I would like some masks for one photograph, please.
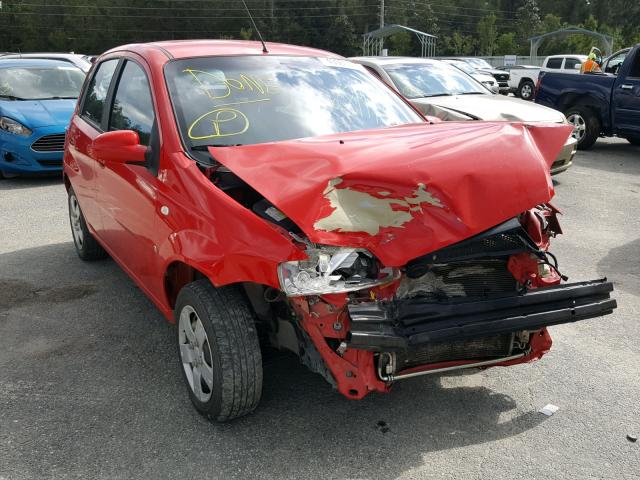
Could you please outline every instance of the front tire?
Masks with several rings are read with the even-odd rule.
[[[530,80],[526,80],[522,82],[518,88],[517,94],[521,99],[526,100],[532,100],[533,98],[535,87],[534,83]]]
[[[578,106],[570,109],[565,113],[567,120],[574,128],[572,135],[577,141],[577,148],[581,150],[586,150],[592,147],[600,134],[601,128],[600,122],[596,115],[589,109],[585,107]]]
[[[636,136],[629,136],[625,137],[627,141],[633,145],[640,146],[640,136],[634,137]]]
[[[206,278],[189,284],[180,291],[176,303],[174,314],[178,328],[178,352],[184,378],[192,403],[199,412],[210,420],[224,422],[250,413],[259,405],[262,389],[262,360],[254,316],[241,292],[233,286],[214,288]]]
[[[69,188],[68,195],[68,202],[70,223],[74,241],[75,248],[78,255],[83,261],[90,261],[103,259],[107,257],[107,253],[92,235],[88,229],[84,216],[82,212],[76,195],[72,188]]]

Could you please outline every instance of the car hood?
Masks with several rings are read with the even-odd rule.
[[[550,199],[554,191],[548,169],[573,129],[566,125],[529,125],[500,122],[444,122],[436,124],[420,124],[247,146],[209,148],[211,155],[259,192],[300,227],[313,243],[367,248],[386,266],[402,266],[412,259],[475,235]]]
[[[482,73],[485,73],[492,76],[498,74],[502,75],[503,74],[507,74],[509,73],[501,70],[495,69],[482,68],[478,68],[477,70]]]
[[[474,119],[497,121],[543,122],[554,123],[564,122],[565,118],[562,113],[535,103],[501,95],[479,94],[475,95],[460,95],[432,97],[410,100],[424,114],[438,117],[444,120],[450,120],[444,117],[448,110],[467,114]]]
[[[76,99],[52,99],[48,100],[0,101],[0,115],[12,118],[31,129],[35,128],[58,125],[67,125],[75,108],[76,103]]]

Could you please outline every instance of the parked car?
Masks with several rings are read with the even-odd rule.
[[[252,411],[260,399],[263,374],[259,339],[298,354],[302,362],[351,399],[360,399],[372,392],[386,392],[400,379],[459,368],[513,365],[539,359],[552,345],[547,326],[608,314],[617,306],[611,297],[612,283],[601,280],[562,285],[555,257],[547,253],[550,238],[561,232],[554,208],[548,204],[554,192],[548,170],[572,130],[568,125],[495,122],[428,122],[398,94],[381,83],[360,66],[328,52],[289,45],[231,41],[185,41],[129,45],[111,50],[97,59],[71,122],[63,170],[76,253],[85,261],[104,257],[108,251],[169,320],[176,323],[176,350],[187,389],[197,410],[212,420],[225,421]]]
[[[574,125],[574,135],[578,142],[578,149],[588,149],[593,145],[599,136],[617,136],[625,138],[634,145],[640,145],[640,43],[628,52],[624,52],[625,57],[623,63],[616,68],[617,74],[605,73],[593,73],[576,76],[563,73],[546,72],[541,77],[536,96],[536,103],[554,108],[564,113],[570,123]]]
[[[85,56],[77,54],[66,53],[39,52],[41,53],[13,53],[4,55],[0,57],[2,59],[41,59],[56,60],[69,63],[80,69],[84,72],[87,73],[91,67],[91,63]]]
[[[454,60],[462,61],[470,65],[479,72],[493,76],[498,83],[499,93],[506,95],[509,93],[508,83],[510,78],[510,73],[494,68],[485,59],[474,57],[460,57],[452,59]]]
[[[452,65],[456,67],[472,77],[481,83],[493,93],[499,93],[499,86],[497,82],[494,77],[488,74],[480,72],[473,67],[469,64],[465,62],[459,60],[445,59],[443,61]]]
[[[503,70],[509,72],[512,70],[517,69],[540,68],[540,67],[532,65],[504,65],[500,66],[494,67],[499,70]]]
[[[74,109],[85,75],[81,70],[65,62],[53,60],[25,59],[8,59],[0,58],[0,177],[26,173],[38,173],[57,172],[61,170],[66,128]]]
[[[352,61],[362,65],[409,100],[421,113],[447,121],[475,120],[539,122],[566,124],[565,116],[550,108],[545,108],[519,99],[491,94],[463,73],[455,69],[446,61],[418,58],[384,57],[354,57]],[[576,151],[576,140],[569,137],[551,167],[551,174],[561,173],[570,167]]]
[[[518,97],[524,100],[532,100],[535,92],[535,86],[541,71],[561,71],[565,73],[579,74],[581,65],[588,57],[584,55],[553,55],[545,58],[542,67],[530,67],[522,69],[513,69],[510,71],[509,90],[513,92]]]

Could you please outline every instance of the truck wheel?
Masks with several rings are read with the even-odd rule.
[[[518,88],[517,94],[521,99],[526,100],[532,100],[534,94],[535,84],[530,80],[526,80],[522,82]]]
[[[240,291],[232,286],[215,289],[206,278],[189,284],[182,289],[177,298],[174,314],[178,328],[178,351],[183,374],[192,403],[201,414],[213,421],[225,422],[252,412],[258,406],[262,389],[262,368],[260,347],[252,313]]]
[[[85,261],[89,261],[103,259],[107,257],[107,253],[88,230],[83,214],[74,191],[71,187],[68,192],[68,202],[70,223],[75,247],[77,253],[80,258]]]
[[[600,133],[601,128],[599,120],[588,108],[582,107],[573,107],[565,113],[568,123],[573,125],[574,130],[572,135],[577,141],[577,148],[581,150],[589,149],[596,141]]]
[[[635,145],[640,146],[640,136],[637,137],[629,136],[625,138],[629,141],[632,145]]]

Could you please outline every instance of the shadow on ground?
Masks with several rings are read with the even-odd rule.
[[[53,185],[62,183],[62,173],[58,173],[54,175],[48,174],[50,175],[33,176],[35,175],[27,176],[22,176],[0,179],[0,191],[16,190],[30,188]]]
[[[0,384],[0,442],[6,447],[5,462],[13,472],[28,478],[59,476],[112,478],[127,472],[168,479],[177,466],[185,479],[203,475],[221,478],[303,478],[326,467],[327,477],[390,478],[424,464],[424,454],[498,440],[527,432],[546,418],[534,412],[522,412],[511,397],[480,385],[482,378],[465,383],[467,377],[414,379],[398,385],[390,395],[371,395],[361,401],[349,401],[338,394],[319,376],[308,372],[293,355],[266,351],[264,361],[264,386],[262,402],[254,414],[226,425],[210,425],[191,408],[180,374],[174,341],[175,331],[111,259],[90,264],[79,261],[70,242],[0,255]]]

